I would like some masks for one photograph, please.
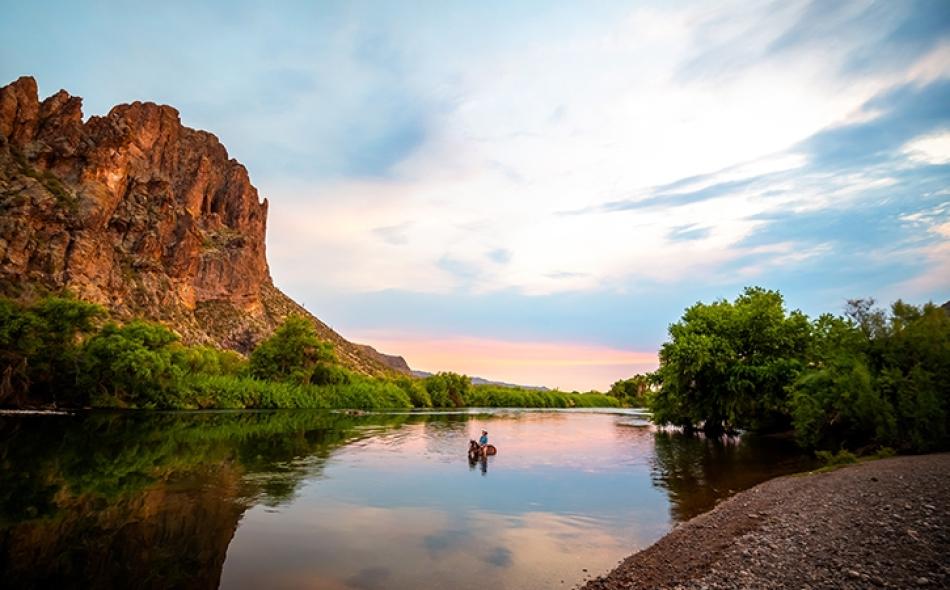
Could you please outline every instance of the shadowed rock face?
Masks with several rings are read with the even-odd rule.
[[[163,322],[179,331],[186,342],[211,343],[245,352],[269,333],[290,313],[309,314],[272,285],[265,253],[267,201],[260,199],[243,165],[232,158],[214,135],[182,126],[178,112],[173,107],[141,102],[116,106],[105,116],[82,121],[81,99],[62,90],[40,102],[35,79],[26,76],[0,89],[0,292],[16,296],[67,289],[86,300],[102,304],[120,317],[144,317]],[[321,336],[335,343],[340,360],[362,373],[377,374],[392,369],[377,356],[348,342],[313,317]]]

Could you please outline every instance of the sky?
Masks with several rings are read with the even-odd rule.
[[[104,114],[115,104],[141,99],[174,105],[187,125],[216,133],[270,203],[267,249],[275,284],[346,337],[404,357],[414,369],[456,371],[498,380],[572,390],[605,389],[614,381],[656,367],[656,352],[687,305],[733,297],[752,284],[781,291],[790,310],[841,313],[847,299],[873,297],[880,303],[950,301],[950,1],[616,2],[166,2],[137,6],[116,2],[29,2],[0,0],[0,84],[33,74],[44,96],[63,88],[84,98],[84,115]]]

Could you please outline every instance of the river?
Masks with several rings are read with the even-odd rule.
[[[569,588],[587,577],[606,572],[625,556],[656,541],[676,524],[711,508],[719,500],[769,478],[811,466],[788,440],[751,437],[711,440],[658,430],[637,410],[582,411],[470,410],[458,412],[397,413],[362,416],[308,411],[256,412],[99,413],[0,416],[0,578],[8,588],[336,588],[340,589],[479,588]],[[467,442],[485,428],[499,454],[471,465],[466,456]]]

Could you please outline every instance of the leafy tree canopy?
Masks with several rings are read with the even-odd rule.
[[[803,365],[809,347],[811,326],[806,316],[799,312],[786,312],[782,296],[778,292],[756,288],[748,288],[733,302],[723,300],[710,304],[698,303],[687,309],[680,321],[669,327],[670,339],[660,350],[660,366],[656,375],[662,385],[652,401],[655,417],[659,422],[676,424],[691,429],[701,424],[708,433],[717,433],[727,429],[774,429],[788,425],[785,389]]]
[[[271,337],[261,343],[252,353],[250,359],[250,371],[253,376],[263,380],[284,381],[304,384],[310,382],[321,363],[328,363],[335,359],[332,344],[320,339],[312,323],[299,316],[290,316]],[[328,378],[327,371],[320,371],[319,378]]]

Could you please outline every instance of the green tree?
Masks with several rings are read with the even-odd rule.
[[[441,372],[425,379],[425,386],[434,407],[463,407],[467,405],[467,397],[472,387],[470,377],[450,372]]]
[[[177,399],[185,372],[179,363],[178,335],[161,325],[139,320],[135,320],[122,326],[110,322],[98,333],[87,341],[83,349],[82,370],[80,380],[83,392],[90,397],[92,405],[109,407],[166,408],[177,407]]]
[[[29,359],[33,356],[39,346],[37,318],[12,301],[2,297],[0,301],[0,405],[22,406],[28,401],[31,384]]]
[[[687,309],[680,321],[669,327],[670,339],[660,350],[660,366],[656,373],[661,385],[651,401],[655,419],[662,424],[675,424],[690,430],[700,425],[708,434],[717,434],[730,429],[776,430],[789,427],[786,387],[796,378],[804,363],[808,348],[811,328],[806,316],[797,311],[786,313],[782,296],[778,292],[748,287],[733,303],[723,300],[710,304],[698,303]]]
[[[792,386],[792,410],[798,440],[805,447],[839,449],[891,446],[906,451],[929,451],[950,447],[950,386],[950,319],[943,310],[931,304],[919,307],[896,301],[889,313],[874,307],[873,300],[849,300],[844,317],[822,316],[815,322],[808,368]]]
[[[417,408],[428,408],[434,406],[428,391],[421,380],[405,376],[399,376],[393,382],[405,392],[413,406]]]
[[[353,382],[353,376],[350,371],[336,363],[329,362],[329,360],[323,360],[316,363],[313,368],[310,378],[310,383],[317,385],[347,385]]]
[[[223,350],[208,346],[196,346],[182,347],[177,362],[187,374],[222,375],[239,375],[245,373],[248,364],[247,359],[240,354],[231,350]]]
[[[96,322],[105,313],[101,307],[65,296],[48,296],[30,305],[22,305],[6,299],[0,299],[0,402],[16,405],[33,404],[72,404],[77,393],[77,380],[80,352],[83,340],[94,331]]]
[[[312,323],[299,316],[289,316],[271,337],[261,343],[252,353],[250,359],[250,372],[257,379],[292,382],[302,384],[310,383],[318,367],[323,363],[328,363],[334,360],[333,348],[331,343],[320,340]],[[317,379],[328,376],[320,372]]]
[[[623,404],[630,406],[644,406],[648,404],[652,385],[654,380],[652,376],[647,374],[638,374],[626,380],[619,380],[613,383],[607,394],[616,398]]]
[[[872,441],[889,441],[893,439],[895,422],[892,406],[880,396],[874,386],[871,373],[861,358],[854,356],[840,355],[817,368],[807,372],[794,384],[791,403],[794,427],[798,441],[805,447],[812,448],[821,446],[832,448],[848,447],[855,448]]]

